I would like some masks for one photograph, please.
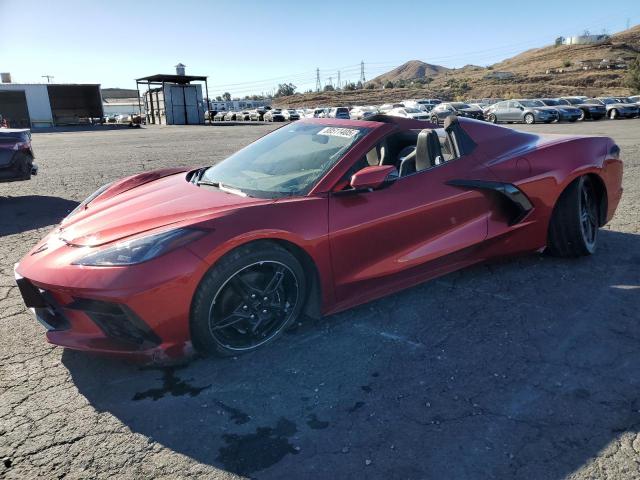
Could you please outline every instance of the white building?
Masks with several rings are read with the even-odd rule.
[[[577,45],[596,44],[605,41],[611,37],[606,34],[594,35],[588,34],[590,35],[582,35],[567,37],[564,38],[562,42],[565,45]]]
[[[143,101],[136,98],[111,98],[107,99],[105,98],[103,102],[103,107],[104,115],[108,116],[120,114],[132,115],[133,114],[137,115],[140,114],[140,106]]]
[[[101,94],[99,85],[91,84],[34,84],[0,83],[0,115],[7,120],[10,126],[16,128],[49,127],[59,125],[72,125],[90,122],[90,118],[99,118],[103,115]]]

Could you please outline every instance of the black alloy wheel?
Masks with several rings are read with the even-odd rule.
[[[594,254],[597,246],[598,232],[602,220],[600,216],[602,202],[593,179],[588,176],[583,176],[575,180],[563,191],[554,208],[549,226],[547,246],[549,253],[555,256],[564,257],[578,257]]]
[[[302,315],[307,298],[307,272],[296,256],[275,242],[262,240],[239,247],[225,255],[204,275],[193,297],[190,318],[191,337],[194,346],[199,352],[228,356],[248,352],[276,339],[285,329]]]
[[[234,350],[250,350],[256,348],[270,339],[286,324],[300,299],[297,278],[291,269],[282,263],[274,261],[265,261],[249,265],[236,272],[223,284],[214,297],[209,310],[209,330],[212,337],[224,347]]]
[[[580,223],[583,238],[587,248],[591,252],[595,250],[598,228],[599,228],[598,213],[598,206],[596,202],[596,196],[591,181],[584,181],[581,186],[580,195]]]

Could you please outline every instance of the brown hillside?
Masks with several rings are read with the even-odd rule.
[[[592,68],[585,70],[579,62],[590,61],[597,64],[603,59],[628,62],[640,54],[640,25],[613,35],[606,41],[593,45],[570,45],[550,46],[529,50],[485,68],[471,65],[458,69],[450,69],[417,61],[411,61],[368,82],[375,84],[376,89],[338,92],[323,92],[279,98],[275,103],[279,106],[295,106],[377,104],[409,98],[424,98],[461,99],[495,97],[505,98],[574,95],[629,95],[629,90],[624,84],[625,69],[604,69]],[[408,82],[426,76],[432,78],[430,85],[410,84],[408,88],[381,89],[386,80],[396,81],[401,79]],[[499,78],[500,72],[506,72],[509,78]]]
[[[389,81],[396,82],[400,80],[408,81],[418,79],[431,78],[450,70],[447,68],[442,66],[429,64],[418,60],[411,60],[396,68],[373,79],[372,81],[376,83],[383,84]]]

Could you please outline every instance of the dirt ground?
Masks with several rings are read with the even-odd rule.
[[[340,314],[304,324],[274,344],[252,354],[230,359],[196,359],[184,367],[148,368],[64,350],[46,344],[43,329],[24,306],[13,280],[13,265],[63,216],[100,185],[125,175],[167,166],[211,164],[275,126],[161,127],[93,132],[40,133],[32,136],[41,173],[29,182],[0,184],[0,478],[235,478],[243,476],[265,479],[297,478],[464,479],[640,479],[640,120],[526,127],[533,131],[610,135],[620,144],[625,162],[624,195],[614,220],[602,231],[597,255],[579,260],[561,260],[538,255],[467,269]]]

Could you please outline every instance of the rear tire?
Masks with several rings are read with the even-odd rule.
[[[276,339],[293,322],[300,316],[306,300],[307,286],[304,269],[296,257],[277,244],[267,241],[256,243],[240,247],[226,255],[206,273],[197,289],[192,302],[190,322],[193,345],[199,351],[224,356],[236,355],[252,351]]]
[[[579,119],[578,117],[578,121],[584,121],[587,117],[586,113],[585,111],[581,109],[581,113]]]
[[[494,124],[496,124],[498,123],[497,118],[498,117],[494,114],[490,114],[488,117],[488,121]]]
[[[33,158],[30,154],[22,152],[15,153],[15,170],[17,175],[17,179],[24,180],[29,180],[31,177],[33,166]]]
[[[553,211],[549,227],[547,247],[550,254],[560,257],[576,257],[590,255],[596,251],[598,230],[600,224],[598,199],[593,181],[584,175],[571,183],[560,196]]]
[[[610,111],[609,118],[612,120],[614,120],[618,118],[619,117],[619,113],[618,113],[617,109],[613,109]]]

